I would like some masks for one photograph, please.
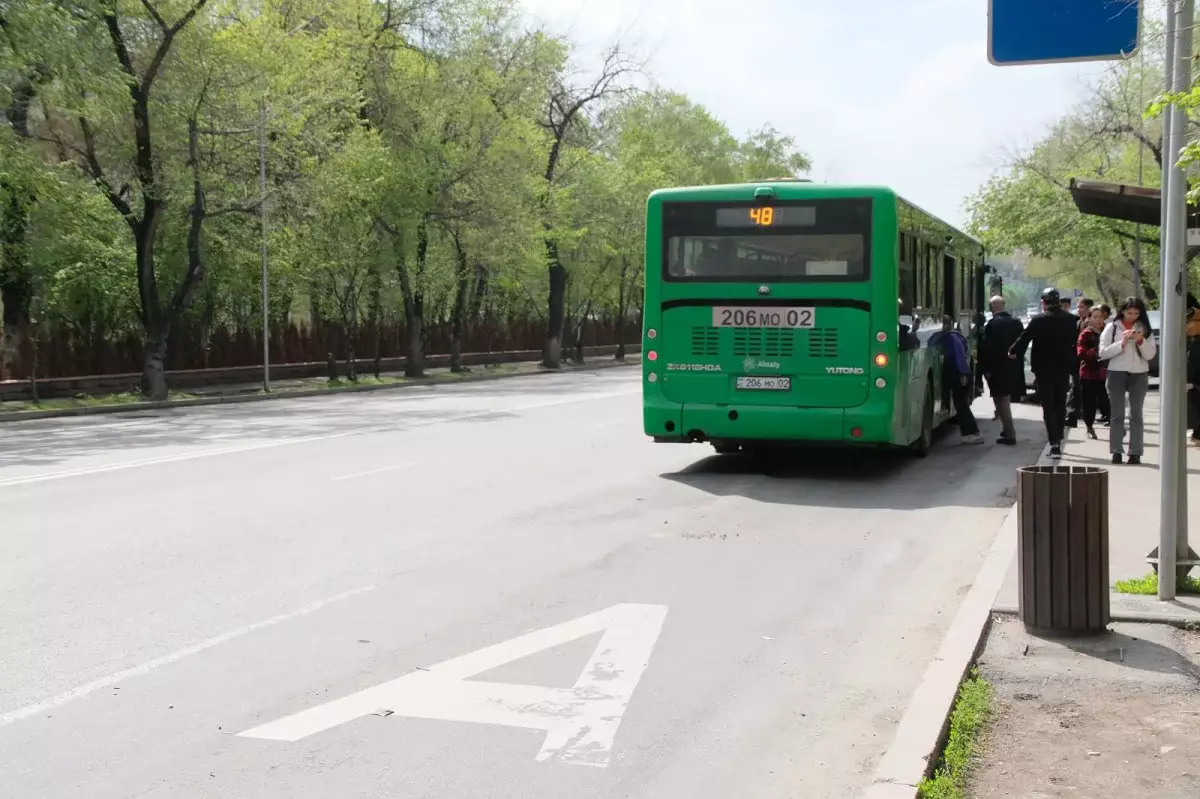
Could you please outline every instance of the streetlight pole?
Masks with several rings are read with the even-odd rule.
[[[1173,600],[1176,592],[1176,575],[1181,536],[1183,560],[1187,559],[1186,453],[1184,435],[1186,428],[1184,305],[1186,292],[1184,262],[1186,238],[1186,177],[1178,166],[1179,152],[1185,144],[1185,111],[1173,103],[1169,108],[1164,130],[1165,148],[1162,211],[1163,215],[1161,280],[1160,439],[1160,536],[1158,551],[1158,599]],[[1168,5],[1167,31],[1168,35],[1167,60],[1168,90],[1181,94],[1190,88],[1194,0],[1173,0]]]
[[[268,231],[267,208],[266,125],[267,119],[266,100],[265,96],[259,100],[259,165],[260,201],[259,205],[261,228],[261,285],[263,368],[263,392],[270,392],[270,343],[268,265]]]

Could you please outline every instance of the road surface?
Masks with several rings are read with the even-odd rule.
[[[763,461],[714,456],[708,447],[652,445],[641,432],[638,371],[620,369],[399,391],[16,424],[0,426],[0,762],[4,797],[396,797],[561,799],[565,797],[852,797],[863,790],[1007,510],[1013,467],[1032,461],[1037,446],[960,448],[949,437],[926,460],[810,451]]]

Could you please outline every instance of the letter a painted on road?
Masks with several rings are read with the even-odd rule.
[[[666,605],[620,604],[572,621],[535,631],[350,695],[242,732],[241,737],[295,741],[371,714],[384,707],[399,716],[503,725],[543,730],[547,733],[536,761],[555,760],[578,765],[607,767],[617,730],[660,633],[667,611]],[[574,686],[569,689],[475,681],[467,679],[502,665],[603,630],[603,636]]]

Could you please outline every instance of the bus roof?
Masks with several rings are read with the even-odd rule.
[[[773,178],[764,181],[657,189],[649,195],[649,199],[672,201],[745,200],[747,189],[769,186],[784,188],[788,196],[817,199],[830,198],[872,197],[882,199],[902,201],[915,210],[949,228],[967,240],[982,247],[982,242],[899,195],[895,190],[887,186],[874,184],[840,184],[816,183],[804,178]]]

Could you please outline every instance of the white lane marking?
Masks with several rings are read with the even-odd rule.
[[[401,469],[414,467],[418,465],[413,462],[406,462],[369,470],[333,477],[330,479],[335,482],[380,474]]]
[[[259,630],[312,613],[329,605],[375,589],[373,585],[350,590],[309,604],[297,610],[275,616],[231,630],[191,646],[122,671],[98,678],[37,703],[0,714],[0,728],[19,720],[39,714],[85,696],[93,692],[150,672]]]
[[[934,659],[926,671],[896,729],[893,741],[881,759],[872,784],[863,795],[863,799],[916,799],[919,781],[928,768],[928,762],[955,700],[962,678],[975,657],[997,596],[1002,588],[1017,548],[1017,509],[1015,505],[1005,519],[967,595],[962,602]]]
[[[152,458],[64,470],[4,479],[0,479],[0,488],[24,485],[40,482],[121,470],[156,464],[177,462],[244,452],[387,431],[402,432],[406,429],[493,416],[498,412],[512,413],[581,402],[594,401],[640,393],[640,386],[629,390],[586,395],[542,401],[509,408],[498,408],[452,416],[418,420],[404,424],[391,426],[380,426],[293,438],[287,438],[239,446],[168,455]],[[53,449],[45,449],[47,455],[53,454]]]
[[[663,605],[619,604],[587,616],[527,634],[436,665],[242,732],[239,736],[292,742],[371,714],[383,707],[400,716],[501,725],[540,730],[547,732],[536,761],[556,759],[570,764],[607,767],[617,731],[659,635],[668,609]],[[467,680],[472,676],[599,631],[605,633],[573,688],[567,689]]]

